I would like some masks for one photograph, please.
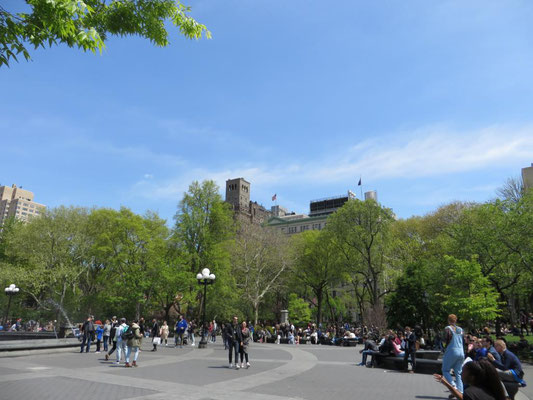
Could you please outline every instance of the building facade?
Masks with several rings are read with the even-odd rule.
[[[250,200],[250,183],[243,178],[235,178],[226,181],[226,192],[225,201],[231,205],[237,219],[246,222],[256,224],[262,224],[268,221],[268,219],[271,215],[271,212],[256,202]]]
[[[527,190],[533,188],[533,162],[530,167],[526,167],[521,169],[522,175],[522,179],[524,187]]]
[[[268,225],[277,228],[283,233],[290,235],[307,231],[308,230],[322,230],[326,225],[327,217],[342,207],[348,201],[356,198],[352,191],[348,191],[347,195],[342,195],[310,201],[310,211],[309,215],[303,214],[286,213],[284,208],[277,206],[272,207],[272,215],[268,221]],[[282,209],[285,213],[285,216],[281,211]]]
[[[19,220],[26,222],[31,218],[38,215],[45,209],[44,205],[34,202],[34,194],[30,191],[20,188],[14,184],[10,187],[6,186],[0,186],[0,227],[9,218],[13,217]]]

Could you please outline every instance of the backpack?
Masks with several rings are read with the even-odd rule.
[[[121,336],[122,340],[126,340],[133,339],[134,335],[134,333],[130,326],[126,325],[123,330],[121,334]]]

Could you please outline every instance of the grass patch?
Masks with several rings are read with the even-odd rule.
[[[520,337],[519,336],[511,335],[505,335],[504,337],[507,342],[510,343],[515,343],[519,341],[520,339]],[[532,344],[533,346],[533,335],[526,335],[525,338],[531,346]]]

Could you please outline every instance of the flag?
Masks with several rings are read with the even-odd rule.
[[[362,181],[360,177],[358,184],[358,186],[361,186],[362,185]]]
[[[275,201],[277,198],[277,194],[274,194],[272,197],[272,201]]]

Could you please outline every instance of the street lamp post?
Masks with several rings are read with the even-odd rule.
[[[18,293],[20,289],[14,284],[11,284],[11,285],[5,288],[5,293],[9,298],[5,316],[4,320],[4,324],[7,330],[7,328],[9,312],[11,304],[12,297]]]
[[[206,326],[206,307],[207,297],[206,299],[207,291],[207,286],[214,283],[215,279],[215,275],[211,273],[208,268],[204,268],[201,272],[197,274],[196,278],[197,278],[199,284],[204,286],[203,304],[202,317],[202,325],[201,338],[198,348],[205,348],[207,345],[207,340],[205,332]]]

